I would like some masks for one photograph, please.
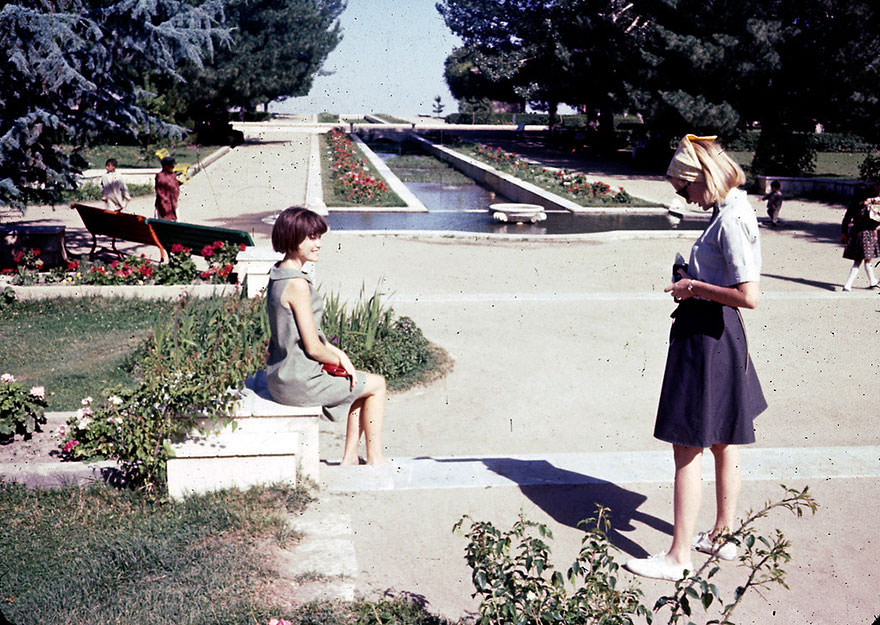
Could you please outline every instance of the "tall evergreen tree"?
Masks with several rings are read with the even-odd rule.
[[[265,104],[282,98],[307,95],[315,77],[321,69],[329,53],[333,51],[341,39],[341,30],[338,19],[345,7],[345,0],[225,0],[225,25],[231,29],[231,40],[229,46],[218,46],[212,58],[205,61],[204,67],[189,65],[183,72],[187,81],[176,86],[179,101],[186,103],[186,115],[193,120],[225,115],[225,110],[234,107],[252,111],[259,104]]]
[[[132,136],[144,129],[168,136],[181,130],[150,114],[144,107],[143,76],[147,74],[175,77],[181,61],[198,65],[217,37],[224,38],[226,32],[218,28],[219,5],[212,2],[197,7],[175,0],[124,0],[91,7],[79,0],[34,0],[3,4],[0,10],[0,47],[5,57],[0,67],[0,189],[0,203],[21,207],[33,202],[57,202],[62,190],[75,188],[77,173],[86,165],[75,149],[109,137]]]

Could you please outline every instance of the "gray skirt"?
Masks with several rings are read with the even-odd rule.
[[[717,444],[749,444],[755,441],[753,419],[768,407],[748,351],[748,344],[739,311],[735,308],[703,300],[689,299],[680,303],[672,315],[674,320],[670,333],[670,343],[653,436],[659,439],[677,445],[705,448]]]

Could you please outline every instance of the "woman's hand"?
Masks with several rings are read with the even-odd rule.
[[[692,283],[693,281],[686,272],[685,270],[680,268],[677,273],[682,278],[672,283],[664,289],[664,292],[670,292],[676,302],[682,301],[690,298],[694,296]]]
[[[350,386],[353,391],[356,381],[356,370],[350,359],[344,351],[332,345],[328,345],[329,349],[337,356],[340,365],[346,372],[350,381]]]

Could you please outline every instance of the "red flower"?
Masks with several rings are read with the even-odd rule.
[[[223,241],[215,241],[212,247],[216,250],[221,249],[225,246],[224,245]]]
[[[206,258],[211,258],[214,254],[214,250],[213,246],[209,245],[205,245],[201,251],[201,255]]]
[[[171,253],[175,253],[176,254],[184,252],[185,249],[184,246],[178,243],[176,243],[172,245],[171,249]]]
[[[199,274],[202,279],[206,279],[210,278],[211,274],[211,272],[209,271],[203,271]]]
[[[39,256],[41,254],[41,250],[39,249],[33,248],[35,249],[31,249],[31,253],[35,256]]]
[[[244,251],[246,251],[246,245],[244,244],[239,244],[239,250],[243,252]]]
[[[67,265],[67,270],[70,271],[75,271],[79,269],[79,262],[75,260],[71,261],[69,261]]]

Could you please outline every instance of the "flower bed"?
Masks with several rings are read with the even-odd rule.
[[[389,205],[394,199],[388,186],[383,180],[372,175],[364,160],[357,153],[354,144],[345,132],[340,128],[334,128],[325,135],[329,158],[329,179],[333,192],[348,202],[356,204]]]
[[[508,152],[500,148],[477,143],[473,148],[464,148],[463,151],[470,156],[499,170],[536,185],[546,190],[571,199],[584,206],[607,205],[631,205],[637,202],[622,186],[615,189],[606,183],[599,181],[591,181],[584,174],[566,169],[552,169],[529,163],[521,159],[516,153]]]
[[[237,279],[234,270],[237,254],[245,249],[244,245],[235,246],[221,241],[217,241],[200,250],[208,265],[203,271],[198,269],[192,257],[192,250],[179,244],[172,245],[167,263],[155,263],[144,255],[127,257],[107,263],[72,260],[64,267],[58,267],[44,273],[39,249],[32,249],[18,252],[12,257],[17,266],[1,270],[2,274],[11,276],[11,284],[18,286],[49,285],[96,285],[101,286],[120,285],[141,286],[148,285],[223,284],[236,283]]]

